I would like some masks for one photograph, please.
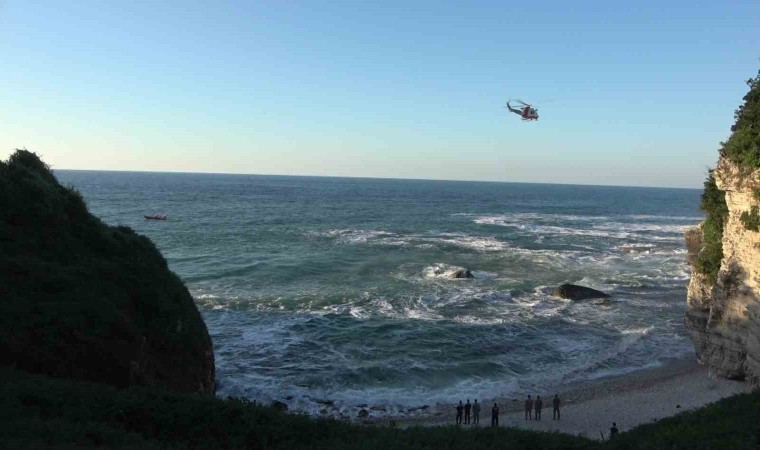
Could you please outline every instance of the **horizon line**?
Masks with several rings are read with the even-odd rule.
[[[535,182],[527,181],[471,180],[443,179],[433,178],[415,178],[381,177],[347,176],[327,175],[278,174],[237,173],[235,172],[199,172],[177,171],[145,170],[125,170],[103,169],[68,169],[51,167],[51,170],[70,171],[95,172],[136,173],[169,174],[206,175],[254,176],[288,177],[307,178],[323,178],[381,180],[418,181],[431,181],[473,183],[520,184],[528,184],[562,186],[610,187],[625,188],[638,188],[645,189],[649,188],[664,189],[695,190],[700,190],[700,188],[679,187],[667,186],[617,185],[562,183]]]

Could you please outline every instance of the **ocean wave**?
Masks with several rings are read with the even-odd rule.
[[[694,226],[701,221],[704,217],[694,216],[670,216],[664,215],[665,216],[656,215],[630,215],[625,217],[632,220],[644,220],[667,221],[694,222]]]
[[[318,416],[355,418],[360,409],[368,409],[371,416],[413,416],[426,413],[419,407],[448,405],[462,398],[480,399],[511,398],[527,390],[542,393],[564,383],[584,381],[622,373],[659,363],[659,356],[653,360],[648,346],[656,345],[664,357],[683,356],[688,343],[662,340],[655,326],[623,328],[613,342],[607,343],[588,334],[531,331],[535,336],[533,346],[529,336],[520,337],[534,350],[524,354],[494,355],[491,362],[482,361],[492,369],[477,376],[467,376],[432,386],[429,379],[421,383],[413,381],[422,376],[442,371],[455,375],[462,363],[466,367],[469,363],[454,352],[443,366],[433,358],[421,359],[417,356],[401,356],[385,361],[364,362],[329,345],[313,347],[326,353],[318,357],[321,377],[294,378],[290,376],[267,375],[262,369],[268,367],[266,360],[246,360],[247,368],[241,371],[232,366],[241,364],[239,358],[222,358],[219,362],[219,386],[217,394],[243,396],[265,403],[275,400],[285,401],[291,410]],[[243,335],[246,344],[284,348],[304,345],[303,341],[293,340],[286,327]],[[326,382],[339,372],[372,377],[395,372],[399,380],[409,379],[399,384],[386,386],[345,384]],[[463,316],[459,322],[467,326],[502,327],[498,320]],[[526,364],[532,369],[529,374],[519,375],[513,370]],[[566,361],[559,366],[550,355],[558,351]],[[441,352],[451,353],[451,349],[439,348]],[[472,346],[477,341],[467,340]],[[318,380],[326,380],[323,386]]]
[[[470,269],[465,267],[441,263],[437,263],[426,267],[423,270],[423,278],[462,281],[466,281],[469,279],[461,278],[455,278],[453,277],[457,272]],[[472,270],[471,272],[475,279],[493,279],[498,277],[498,274],[492,272]]]
[[[502,216],[491,216],[472,219],[475,224],[509,227],[531,234],[542,236],[577,236],[627,240],[655,240],[675,242],[683,241],[682,233],[689,227],[678,225],[642,225],[613,223],[593,225],[589,228],[580,228],[543,224],[529,223]]]
[[[511,246],[507,243],[499,240],[492,236],[474,236],[463,233],[409,234],[401,234],[378,230],[344,229],[337,229],[323,232],[311,232],[306,235],[310,237],[331,238],[342,244],[369,244],[389,246],[405,246],[423,249],[444,246],[455,246],[484,252],[495,251],[503,251]]]
[[[556,222],[560,221],[565,222],[592,223],[617,222],[626,221],[639,223],[644,222],[650,223],[667,222],[681,222],[682,225],[696,224],[703,219],[697,216],[639,215],[614,215],[610,216],[590,215],[556,214],[554,213],[510,213],[506,214],[498,214],[491,217],[509,217],[516,220],[535,222],[537,221]],[[451,216],[476,217],[488,217],[481,214],[471,213],[456,213]]]
[[[362,243],[379,238],[391,238],[395,236],[394,234],[386,231],[378,230],[348,229],[335,229],[322,232],[310,232],[306,233],[306,236],[320,238],[334,238],[340,242],[351,243]]]
[[[659,240],[682,241],[682,234],[695,224],[691,221],[684,223],[640,222],[630,222],[620,221],[626,217],[588,216],[577,216],[554,214],[515,213],[517,214],[470,215],[474,224],[508,227],[540,236],[550,235],[581,236],[617,239],[632,239],[645,240],[650,238]]]

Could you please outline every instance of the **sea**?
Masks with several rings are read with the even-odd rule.
[[[90,211],[108,224],[128,226],[153,240],[194,297],[212,338],[216,360],[217,395],[245,397],[260,402],[284,401],[291,409],[315,415],[340,415],[360,405],[397,415],[418,407],[473,398],[487,399],[541,393],[569,383],[583,383],[695,356],[683,322],[689,274],[683,232],[700,221],[699,190],[654,188],[384,179],[86,171],[56,171],[58,179],[82,192]],[[575,283],[610,293],[610,300],[571,301],[549,295],[561,283]],[[452,272],[470,268],[475,279],[453,279]],[[144,220],[144,215],[166,213],[167,221]]]

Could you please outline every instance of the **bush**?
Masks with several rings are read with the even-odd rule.
[[[760,231],[760,214],[758,206],[752,206],[750,211],[746,213],[746,211],[741,214],[740,219],[744,226],[746,230],[753,231]]]
[[[725,192],[718,189],[715,182],[713,170],[710,170],[704,186],[701,202],[701,208],[707,215],[702,225],[703,239],[703,248],[695,260],[694,270],[707,276],[708,283],[712,284],[716,282],[721,263],[723,257],[722,240],[725,223],[728,217],[728,209],[725,199]]]
[[[735,124],[731,127],[732,134],[727,142],[723,143],[721,153],[740,166],[750,171],[760,167],[760,71],[757,76],[746,81],[751,90],[743,97],[744,102],[735,112]]]

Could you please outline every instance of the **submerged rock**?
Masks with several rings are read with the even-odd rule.
[[[450,274],[451,278],[457,279],[470,278],[474,278],[474,276],[470,270],[468,269],[460,269]]]
[[[586,287],[577,285],[569,284],[566,283],[553,290],[551,295],[573,300],[579,300],[601,298],[609,298],[609,295],[601,291]]]
[[[407,412],[413,412],[428,409],[429,407],[429,405],[421,405],[423,406],[419,406],[410,408],[407,409]]]
[[[286,403],[279,401],[273,401],[270,406],[274,409],[278,411],[284,412],[288,410],[288,406]]]
[[[458,268],[454,266],[450,266],[446,264],[438,264],[433,267],[432,274],[437,277],[456,279],[475,278],[475,277],[471,270],[467,268]]]
[[[362,409],[358,412],[357,417],[362,418],[366,418],[369,416],[369,412],[365,409]]]

